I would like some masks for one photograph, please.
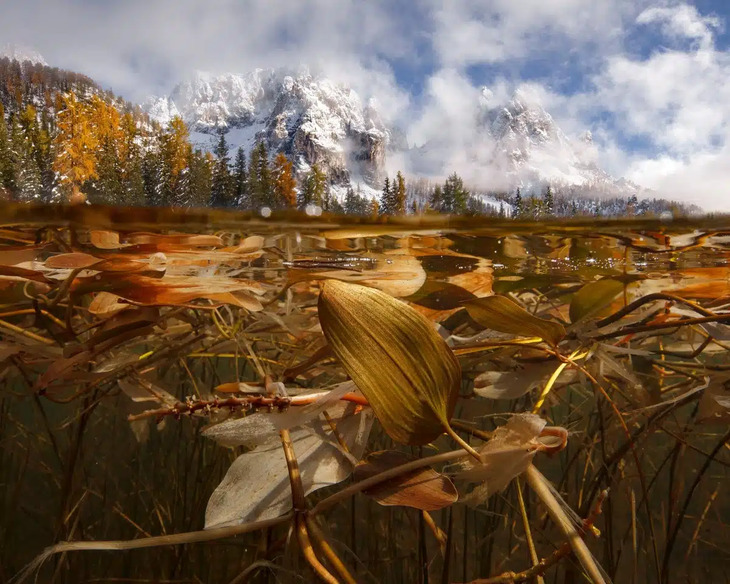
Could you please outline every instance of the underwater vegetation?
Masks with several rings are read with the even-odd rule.
[[[730,227],[717,220],[538,223],[435,219],[364,223],[287,215],[264,220],[241,214],[6,206],[0,228],[0,582],[480,582],[725,582],[729,547],[730,373]]]

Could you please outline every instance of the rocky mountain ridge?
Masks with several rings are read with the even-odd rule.
[[[358,185],[373,193],[379,190],[387,170],[387,153],[397,153],[404,162],[403,172],[411,176],[442,177],[458,169],[467,183],[485,191],[510,193],[519,187],[526,193],[541,193],[548,184],[558,192],[609,197],[654,194],[626,180],[613,177],[600,168],[589,131],[578,139],[570,139],[540,105],[518,89],[506,103],[499,103],[488,88],[483,87],[473,112],[473,129],[457,137],[433,138],[421,146],[409,148],[404,133],[384,123],[373,103],[364,104],[354,90],[325,78],[313,76],[305,69],[299,71],[258,69],[246,75],[197,73],[190,79],[177,85],[169,96],[150,100],[145,107],[152,118],[163,124],[179,114],[192,130],[193,140],[202,147],[210,149],[219,130],[226,130],[229,144],[249,150],[257,140],[264,140],[271,152],[283,152],[294,160],[299,171],[304,174],[315,163],[325,170],[334,186]]]
[[[148,101],[146,108],[152,118],[165,125],[175,115],[181,116],[191,130],[194,142],[209,149],[220,129],[226,132],[229,145],[250,150],[256,141],[265,140],[270,152],[283,152],[293,160],[299,173],[305,173],[314,163],[326,172],[333,184],[342,185],[360,181],[377,188],[384,176],[386,152],[398,136],[383,123],[373,103],[363,104],[357,93],[345,86],[327,79],[313,76],[306,71],[268,70],[258,69],[246,75],[197,73],[193,78],[177,85],[169,97],[155,98]]]

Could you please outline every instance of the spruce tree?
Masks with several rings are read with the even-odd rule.
[[[259,177],[260,163],[259,165],[260,151],[257,143],[250,153],[250,159],[248,169],[247,187],[248,193],[248,207],[253,210],[258,209],[262,206],[262,203],[260,191],[261,191]]]
[[[212,193],[215,176],[215,170],[221,160],[213,160],[211,156],[203,154],[198,149],[189,154],[188,160],[189,174],[187,184],[187,195],[185,199],[185,206],[192,207],[205,207],[213,197]]]
[[[554,216],[554,197],[550,185],[547,185],[546,191],[544,195],[543,206],[544,213],[548,216]]]
[[[257,196],[261,206],[272,208],[276,207],[274,196],[273,183],[269,161],[269,156],[268,149],[263,141],[258,143],[257,147],[258,153],[257,186],[258,191]]]
[[[444,204],[443,195],[443,191],[441,185],[436,185],[430,198],[429,203],[429,208],[434,211],[439,213],[443,211]]]
[[[392,202],[393,206],[392,214],[399,215],[404,215],[406,212],[406,189],[405,180],[401,172],[398,171],[395,182],[393,186]]]
[[[310,205],[316,205],[323,209],[325,200],[326,190],[326,174],[314,163],[304,181],[303,187],[300,191],[298,199],[298,205],[301,210]]]
[[[389,177],[386,177],[384,183],[384,187],[382,191],[380,200],[379,209],[379,213],[382,215],[389,215],[393,212],[392,189],[390,183]]]
[[[443,211],[447,213],[460,214],[465,214],[467,211],[467,204],[469,196],[469,192],[464,189],[463,181],[455,172],[446,179],[443,188]]]
[[[10,193],[11,187],[14,183],[14,168],[7,125],[5,120],[4,109],[0,102],[0,191]],[[0,192],[0,199],[3,198]]]
[[[517,189],[513,203],[513,218],[521,218],[524,213],[524,203],[521,194],[520,188]]]
[[[246,157],[243,148],[239,147],[237,151],[233,174],[233,188],[234,204],[238,207],[247,208],[251,208],[248,186],[248,181],[246,167]]]
[[[36,161],[32,137],[35,116],[34,109],[31,113],[27,109],[19,118],[14,116],[11,125],[11,134],[10,138],[11,154],[15,170],[11,192],[15,200],[26,202],[40,200],[41,196],[42,186],[40,170]]]
[[[214,207],[232,207],[234,204],[234,186],[230,172],[230,167],[229,149],[225,137],[225,133],[221,130],[219,133],[219,139],[214,152],[216,157],[215,164],[213,170],[211,187],[210,204]]]

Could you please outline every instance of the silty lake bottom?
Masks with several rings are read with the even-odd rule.
[[[730,221],[685,219],[543,223],[425,218],[377,223],[286,215],[267,218],[220,212],[6,205],[0,208],[0,581],[9,582],[50,545],[65,541],[133,540],[192,532],[188,543],[123,550],[71,550],[50,555],[22,576],[37,582],[147,582],[204,583],[317,581],[311,556],[338,581],[379,582],[537,582],[589,582],[588,571],[527,475],[536,468],[552,486],[607,582],[727,582],[730,563],[730,358]],[[345,362],[328,347],[321,320],[320,290],[357,292],[356,283],[398,299],[404,315],[421,314],[448,350],[462,379],[449,424],[461,439],[483,454],[484,465],[469,475],[470,457],[438,461],[459,447],[449,434],[419,446],[395,442],[349,379]],[[377,470],[433,456],[431,468],[349,496],[334,495]],[[306,500],[294,515],[281,429],[298,460]],[[343,334],[383,336],[387,324],[377,310],[357,317]],[[403,347],[417,362],[424,354],[423,339],[403,336],[381,346],[385,354]],[[237,535],[214,530],[269,519],[260,529]],[[338,392],[334,399],[305,397],[326,390]],[[203,528],[221,537],[200,542]],[[351,474],[354,463],[365,459],[365,468]]]

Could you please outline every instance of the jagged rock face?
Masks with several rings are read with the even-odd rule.
[[[350,89],[327,80],[302,73],[291,75],[284,71],[257,70],[244,76],[230,74],[215,76],[199,73],[191,80],[177,86],[169,98],[161,98],[148,103],[147,109],[151,116],[164,124],[175,115],[181,115],[193,132],[193,140],[210,144],[210,136],[222,128],[228,131],[229,143],[235,148],[242,146],[248,151],[257,140],[265,140],[271,152],[283,152],[294,160],[299,171],[306,172],[314,163],[324,170],[334,184],[347,184],[355,175],[376,187],[384,175],[386,151],[392,135],[382,122],[372,104],[363,105],[358,95]]]

